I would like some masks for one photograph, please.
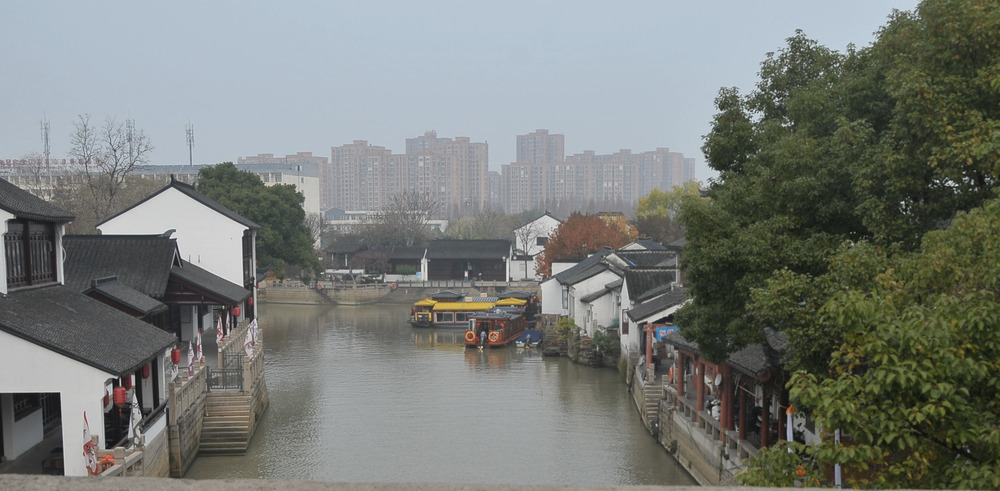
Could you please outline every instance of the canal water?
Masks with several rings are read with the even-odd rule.
[[[222,478],[359,482],[547,485],[690,485],[697,484],[645,430],[618,371],[577,366],[563,357],[542,357],[538,350],[511,347],[497,350],[466,350],[459,331],[416,329],[405,323],[409,305],[327,306],[261,305],[264,322],[265,374],[271,402],[245,457],[199,457],[185,477],[196,479]]]

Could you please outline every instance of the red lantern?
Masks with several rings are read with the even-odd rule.
[[[252,306],[254,302],[254,298],[253,297],[249,297],[247,300],[248,304]]]
[[[171,360],[173,364],[178,364],[180,361],[180,350],[178,349],[173,349],[171,352]]]
[[[241,312],[241,311],[240,307],[237,306],[232,308],[232,313],[235,317],[239,317]]]
[[[142,377],[145,378],[149,378],[151,370],[149,364],[145,364],[142,368]]]
[[[130,375],[126,375],[122,377],[122,386],[126,389],[128,389],[132,387],[132,376]]]
[[[127,390],[123,387],[114,387],[114,404],[121,406],[126,404],[127,394]]]

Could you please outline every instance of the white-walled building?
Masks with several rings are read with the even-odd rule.
[[[542,279],[537,274],[539,254],[543,251],[552,233],[562,222],[557,219],[547,212],[514,230],[514,244],[516,260],[512,262],[512,275],[514,280],[527,279]]]
[[[261,279],[256,277],[256,235],[260,226],[198,192],[193,186],[172,180],[168,185],[145,199],[101,223],[96,227],[104,234],[119,235],[150,235],[161,234],[171,231],[171,237],[176,238],[182,259],[249,290],[252,298],[256,298],[256,285]],[[249,317],[256,317],[256,304],[250,301],[242,307]]]
[[[111,392],[121,388],[147,421],[143,429],[149,448],[166,449],[166,387],[169,380],[169,352],[177,338],[121,311],[64,286],[64,251],[62,245],[65,225],[73,216],[5,181],[0,181],[0,217],[5,239],[0,245],[5,260],[0,263],[0,433],[0,457],[13,460],[44,440],[46,429],[61,427],[63,473],[69,476],[89,475],[84,455],[85,431],[97,436],[102,448],[123,438],[119,409],[112,406]],[[168,467],[162,463],[150,463],[148,469]],[[113,434],[107,434],[105,427],[111,427]]]

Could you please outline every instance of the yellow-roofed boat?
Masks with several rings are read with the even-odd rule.
[[[414,303],[408,322],[414,327],[431,328],[464,328],[468,326],[469,316],[475,313],[487,311],[495,307],[499,299],[495,297],[466,297],[460,293],[449,291],[442,291]]]

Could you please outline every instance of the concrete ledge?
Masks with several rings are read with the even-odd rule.
[[[689,486],[530,486],[418,483],[349,483],[298,481],[238,480],[190,480],[182,479],[125,477],[115,478],[76,477],[6,474],[0,476],[0,489],[13,489],[31,491],[57,490],[100,491],[142,489],[146,491],[209,490],[236,491],[269,490],[300,491],[325,490],[342,491],[400,491],[405,490],[428,491],[486,491],[525,490],[542,491],[581,490],[606,491],[623,490],[663,491],[728,490],[753,491],[765,488],[732,487],[708,488]]]

